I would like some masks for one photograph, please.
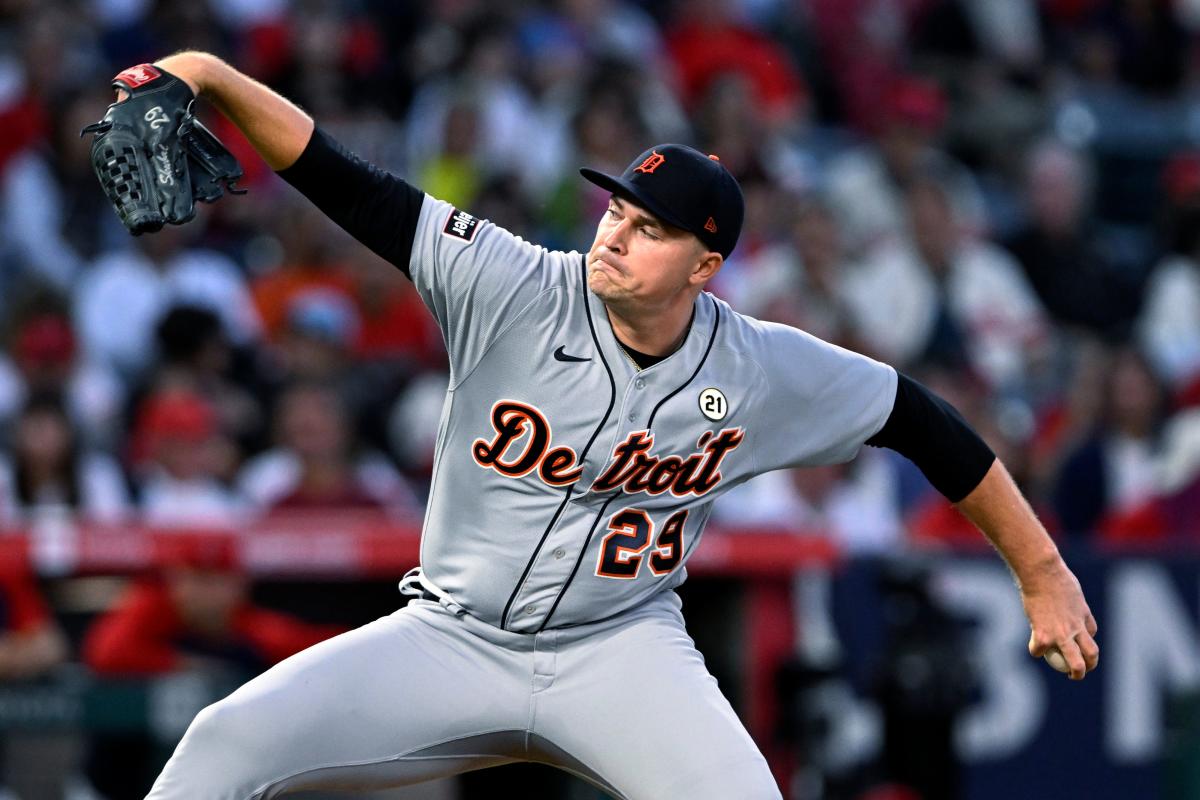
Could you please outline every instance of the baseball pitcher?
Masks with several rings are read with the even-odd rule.
[[[181,53],[131,73],[169,83],[175,94],[204,96],[239,127],[268,164],[341,226],[409,276],[444,333],[451,367],[422,539],[420,564],[400,585],[413,598],[402,610],[283,662],[198,714],[150,793],[152,799],[257,800],[312,789],[369,789],[398,786],[512,761],[539,761],[572,772],[613,796],[630,800],[780,798],[780,789],[686,633],[677,593],[717,495],[765,470],[849,461],[864,443],[906,454],[993,542],[1011,568],[1031,624],[1030,654],[1061,653],[1071,678],[1080,679],[1097,664],[1096,625],[1074,576],[992,452],[949,405],[892,368],[792,329],[743,316],[703,290],[736,245],[744,202],[738,184],[717,158],[674,143],[651,147],[617,177],[585,169],[582,176],[612,193],[587,253],[549,251],[435,198],[348,153],[295,105],[208,54]],[[128,220],[186,221],[187,214],[145,208],[120,197]],[[118,75],[112,119],[146,87]],[[167,146],[144,170],[185,161]],[[240,172],[229,165],[202,175]]]

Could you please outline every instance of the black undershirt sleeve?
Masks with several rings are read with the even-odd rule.
[[[362,243],[408,275],[411,253],[424,196],[422,192],[402,179],[354,155],[319,128],[315,128],[306,148],[294,164],[276,173],[301,192],[331,219]]]
[[[902,374],[898,374],[897,393],[892,411],[882,429],[865,442],[870,446],[892,448],[914,462],[934,487],[952,502],[960,502],[980,483],[995,460],[995,455],[978,434],[951,405],[919,383]]]

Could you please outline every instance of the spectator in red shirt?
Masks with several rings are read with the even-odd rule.
[[[409,374],[421,369],[440,368],[445,362],[444,347],[439,330],[412,283],[397,270],[379,261],[378,257],[363,249],[356,249],[346,255],[355,281],[354,293],[361,324],[353,348],[355,357],[360,360],[387,364],[393,369],[398,368]]]
[[[260,608],[250,602],[248,580],[233,569],[233,553],[229,542],[181,534],[172,541],[173,549],[161,576],[133,584],[108,612],[101,616],[87,632],[80,651],[84,663],[101,676],[145,678],[182,671],[204,671],[223,668],[249,676],[344,630],[340,627],[310,624],[288,615]],[[162,762],[160,744],[147,732],[120,734],[108,732],[93,739],[87,761],[87,774],[94,787],[111,800],[144,798]]]
[[[178,534],[162,544],[162,569],[158,574],[133,583],[108,611],[91,626],[81,646],[82,661],[99,674],[118,676],[143,676],[158,675],[182,669],[223,664],[253,672],[261,671],[293,654],[343,631],[343,627],[308,623],[285,614],[257,607],[250,600],[250,580],[238,569],[234,539],[201,534]]]
[[[51,615],[32,578],[26,571],[0,568],[0,681],[26,680],[40,676],[63,661],[67,654],[66,640]]]
[[[281,613],[255,607],[249,600],[249,583],[245,577],[230,570],[205,566],[181,565],[168,569],[161,580],[150,580],[133,584],[112,609],[95,622],[85,638],[82,653],[85,663],[99,674],[118,676],[152,676],[190,668],[226,665],[255,673],[339,632],[341,628],[307,623]]]
[[[802,110],[807,100],[806,87],[789,54],[772,39],[758,31],[738,23],[727,0],[691,0],[680,6],[674,22],[667,32],[667,46],[678,73],[685,102],[691,107],[704,95],[715,80],[732,73],[745,78],[752,89],[755,101],[769,120],[789,120]]]

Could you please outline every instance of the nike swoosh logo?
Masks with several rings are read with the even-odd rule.
[[[564,346],[560,346],[554,351],[553,355],[556,360],[564,362],[583,362],[590,361],[591,359],[564,354]]]

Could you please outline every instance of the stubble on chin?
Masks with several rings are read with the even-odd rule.
[[[606,301],[615,299],[620,296],[620,292],[603,269],[590,264],[586,282],[591,292],[601,299]]]

